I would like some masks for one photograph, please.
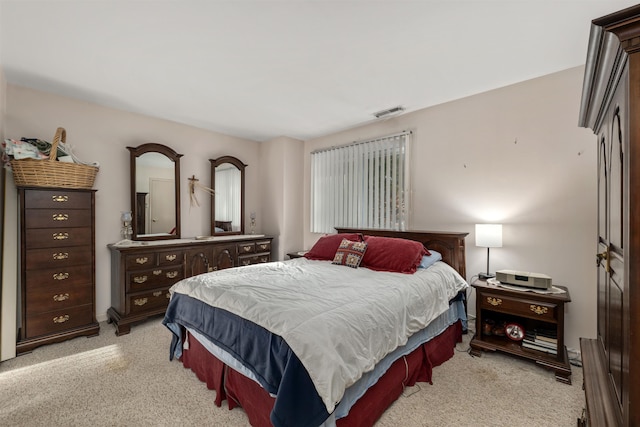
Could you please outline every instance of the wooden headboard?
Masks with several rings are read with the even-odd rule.
[[[402,238],[421,242],[427,249],[431,249],[439,252],[442,256],[444,261],[456,270],[466,280],[465,237],[469,234],[465,232],[442,232],[420,231],[399,231],[375,229],[368,229],[346,228],[336,227],[335,229],[340,233],[361,233],[365,235]]]

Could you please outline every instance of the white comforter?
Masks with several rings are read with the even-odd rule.
[[[175,284],[170,291],[187,295],[250,320],[284,339],[305,367],[329,413],[341,399],[345,389],[354,383],[387,354],[407,342],[408,337],[425,326],[448,308],[448,301],[468,285],[454,269],[441,261],[426,269],[420,269],[414,274],[377,272],[364,268],[355,269],[332,264],[328,261],[310,261],[304,258],[292,260],[228,269],[189,278]]]

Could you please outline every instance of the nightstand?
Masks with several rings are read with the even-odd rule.
[[[571,369],[566,348],[564,342],[564,305],[572,300],[566,287],[555,286],[566,291],[561,294],[544,294],[528,291],[513,290],[490,284],[483,280],[478,280],[471,284],[476,289],[476,332],[470,343],[471,354],[475,356],[481,356],[482,351],[498,351],[531,360],[544,367],[555,371],[556,380],[564,383],[571,384]],[[506,336],[500,336],[492,333],[489,321],[497,325],[515,323],[522,326],[528,335],[528,345],[523,345],[524,341],[511,340]],[[538,350],[531,348],[531,335],[536,331],[545,331],[545,335],[554,337],[548,341],[553,342],[551,350]],[[546,348],[551,347],[547,344]]]
[[[306,251],[299,251],[301,252],[296,252],[286,253],[290,260],[291,259],[299,258],[304,257],[304,253],[306,253]]]

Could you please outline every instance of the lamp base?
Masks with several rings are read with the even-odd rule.
[[[478,276],[480,280],[484,280],[488,279],[496,277],[495,276],[495,274],[487,273],[479,273]]]

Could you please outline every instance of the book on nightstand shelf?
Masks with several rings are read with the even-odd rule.
[[[522,347],[539,351],[544,352],[550,354],[557,355],[557,351],[555,348],[551,348],[546,346],[542,346],[538,344],[523,340],[522,343]]]
[[[522,343],[522,347],[545,352],[550,354],[557,355],[557,339],[554,331],[538,330],[534,329],[534,330],[526,332]]]

